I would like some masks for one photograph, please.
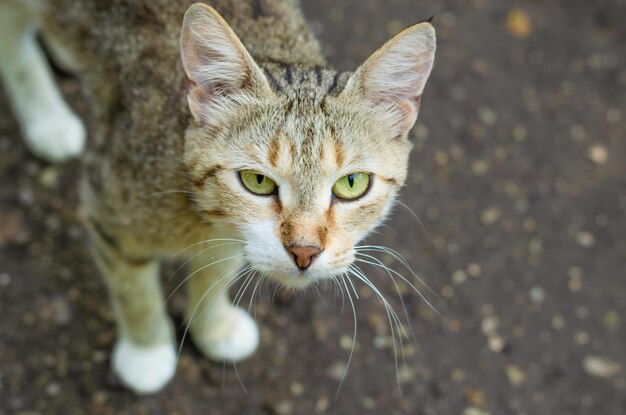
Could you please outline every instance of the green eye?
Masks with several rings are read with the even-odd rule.
[[[363,195],[368,190],[370,182],[370,176],[366,173],[352,173],[341,178],[335,183],[332,189],[335,196],[340,199],[351,200],[355,199]]]
[[[254,171],[242,171],[239,173],[241,181],[246,188],[253,193],[259,195],[267,196],[272,194],[276,191],[277,187],[276,183],[273,180],[266,176]]]

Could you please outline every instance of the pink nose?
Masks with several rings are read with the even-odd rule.
[[[287,251],[292,255],[297,266],[302,270],[306,270],[311,264],[316,257],[321,253],[321,249],[317,247],[313,246],[292,246],[287,248]]]

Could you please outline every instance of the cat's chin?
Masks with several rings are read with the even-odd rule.
[[[312,286],[318,283],[332,279],[334,276],[341,275],[341,273],[334,274],[310,272],[305,272],[295,271],[292,273],[268,272],[266,271],[262,273],[269,279],[275,283],[285,288],[295,290],[302,290]]]
[[[295,290],[302,290],[307,288],[320,281],[320,279],[316,278],[309,278],[305,277],[295,278],[280,278],[272,277],[273,281],[285,288]]]

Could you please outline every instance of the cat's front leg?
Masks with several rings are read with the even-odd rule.
[[[13,108],[26,142],[31,151],[38,156],[50,161],[57,162],[64,161],[81,153],[85,144],[86,132],[82,122],[63,99],[47,60],[37,41],[38,21],[35,10],[30,9],[28,2],[10,2],[0,2],[0,71]]]
[[[210,246],[204,247],[205,251],[198,254],[190,260],[188,287],[189,294],[187,324],[195,344],[204,355],[213,360],[234,362],[247,358],[256,350],[259,342],[259,332],[255,322],[246,311],[233,305],[229,297],[228,290],[234,281],[240,277],[245,285],[252,280],[245,280],[249,275],[243,267],[243,255],[240,242],[217,242]]]
[[[123,238],[91,219],[88,227],[92,235],[94,258],[103,276],[109,291],[111,302],[115,315],[118,331],[118,339],[114,347],[111,362],[113,371],[128,388],[139,394],[146,394],[156,392],[163,388],[173,377],[177,363],[177,354],[172,325],[167,313],[160,283],[158,261],[129,254],[123,248]]]

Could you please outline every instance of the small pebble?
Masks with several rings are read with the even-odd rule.
[[[374,337],[373,343],[376,348],[381,350],[386,349],[392,346],[393,344],[391,338],[387,336],[378,335]]]
[[[450,319],[448,326],[449,330],[453,332],[458,332],[461,330],[462,326],[461,322],[459,320],[455,319],[451,320]]]
[[[96,350],[92,352],[91,357],[92,361],[96,363],[103,363],[107,358],[107,353],[101,350]]]
[[[447,299],[453,298],[455,294],[454,289],[452,286],[447,285],[441,288],[441,295],[445,298],[449,298]]]
[[[452,275],[452,282],[457,285],[464,283],[467,279],[467,274],[464,270],[460,269],[455,271]]]
[[[470,68],[477,73],[482,75],[486,75],[489,71],[489,63],[485,60],[480,58],[476,58],[471,60],[470,64]]]
[[[583,285],[582,278],[583,273],[568,273],[569,278],[568,281],[568,289],[573,292],[576,292],[581,291]]]
[[[292,413],[293,411],[294,404],[290,401],[283,400],[283,401],[276,402],[274,406],[275,413],[278,415],[288,415]]]
[[[481,409],[474,407],[468,407],[466,408],[465,408],[462,414],[463,415],[491,415],[490,413],[482,409]]]
[[[472,163],[471,168],[472,172],[477,176],[481,176],[486,174],[489,170],[489,165],[483,160],[477,160]]]
[[[528,232],[532,232],[536,230],[537,228],[537,223],[534,219],[530,218],[528,218],[524,220],[523,225],[524,230]]]
[[[596,144],[591,146],[587,149],[587,157],[594,163],[600,165],[605,164],[608,159],[608,152],[605,146],[600,144]]]
[[[295,396],[299,396],[303,394],[304,392],[304,387],[301,383],[297,382],[293,382],[290,386],[290,390],[293,395]]]
[[[490,316],[494,314],[494,309],[493,305],[486,303],[488,304],[483,304],[480,309],[482,315],[485,316]]]
[[[501,215],[501,210],[496,206],[491,206],[483,211],[481,215],[481,222],[485,225],[491,225],[495,223],[500,219]]]
[[[592,355],[588,355],[583,359],[582,364],[584,371],[592,377],[603,378],[609,378],[617,375],[621,373],[622,369],[620,364],[610,359],[604,357]]]
[[[346,368],[346,363],[343,361],[337,361],[326,370],[326,374],[331,378],[336,380],[340,380],[343,376],[345,372]]]
[[[369,410],[374,409],[376,406],[376,401],[374,398],[368,397],[366,397],[362,399],[361,404],[362,402],[363,407]]]
[[[490,108],[486,107],[483,107],[479,108],[478,113],[479,117],[484,124],[488,126],[492,126],[496,124],[497,120],[497,114]]]
[[[551,322],[552,326],[555,330],[560,330],[564,327],[565,321],[562,315],[558,314],[553,317]]]
[[[534,303],[542,303],[545,299],[545,291],[542,287],[538,286],[535,286],[530,289],[529,294],[530,300]]]
[[[449,158],[448,154],[444,151],[437,151],[435,155],[435,162],[437,166],[442,167],[446,167],[449,163]]]
[[[515,37],[520,39],[524,39],[528,37],[532,34],[533,30],[533,25],[531,20],[528,14],[524,9],[520,8],[512,8],[507,15],[505,25],[508,32]]]
[[[423,124],[417,123],[413,130],[415,135],[418,139],[422,140],[427,138],[429,134],[429,131],[427,127]]]
[[[0,273],[0,288],[3,287],[7,287],[11,282],[11,278],[9,274],[5,273]]]
[[[507,365],[505,369],[506,373],[508,379],[510,384],[515,387],[521,386],[526,380],[527,376],[526,372],[517,366],[513,365]]]
[[[529,242],[528,249],[530,254],[539,254],[542,250],[543,246],[541,240],[537,238],[532,238]]]
[[[481,266],[477,263],[469,263],[467,267],[467,271],[470,276],[474,278],[476,278],[480,276],[482,272],[482,270]]]
[[[620,322],[620,317],[618,312],[613,310],[609,310],[603,314],[602,319],[602,325],[607,329],[611,331],[615,331],[619,328]]]
[[[595,242],[595,238],[593,234],[587,231],[581,231],[576,234],[576,241],[582,246],[586,248],[589,248],[593,246]]]
[[[44,169],[41,173],[39,177],[39,181],[42,186],[49,189],[53,188],[57,186],[60,170],[55,167],[51,166]]]
[[[354,345],[354,341],[352,336],[344,335],[343,334],[340,338],[340,345],[342,349],[346,350],[350,350],[352,349]]]
[[[462,369],[456,368],[452,370],[451,375],[451,379],[454,381],[460,382],[464,380],[466,375],[465,376],[465,372]]]
[[[328,398],[323,396],[322,397],[318,397],[318,398],[315,405],[315,413],[320,414],[325,413],[328,408],[329,408],[330,402]]]
[[[527,138],[528,134],[526,127],[520,125],[516,125],[518,126],[515,126],[512,132],[513,139],[517,142],[519,142],[523,141]]]
[[[61,326],[66,325],[70,323],[72,319],[72,312],[70,304],[65,297],[61,296],[57,296],[51,301],[50,306],[53,315],[53,319],[56,324]]]
[[[0,248],[10,243],[18,242],[20,234],[23,232],[24,223],[22,213],[16,210],[10,211],[0,211]]]
[[[506,345],[506,343],[502,337],[495,335],[497,336],[492,336],[488,338],[488,345],[490,349],[494,352],[499,353],[503,351]]]
[[[489,336],[494,335],[499,326],[499,319],[495,316],[490,316],[485,318],[484,318],[481,323],[481,327],[482,331],[486,336]]]
[[[466,387],[464,391],[464,395],[468,403],[473,406],[479,407],[484,405],[485,401],[485,392],[483,389],[471,387]]]
[[[589,334],[583,331],[580,331],[576,333],[575,338],[576,343],[582,346],[588,344],[590,340],[590,338]]]

